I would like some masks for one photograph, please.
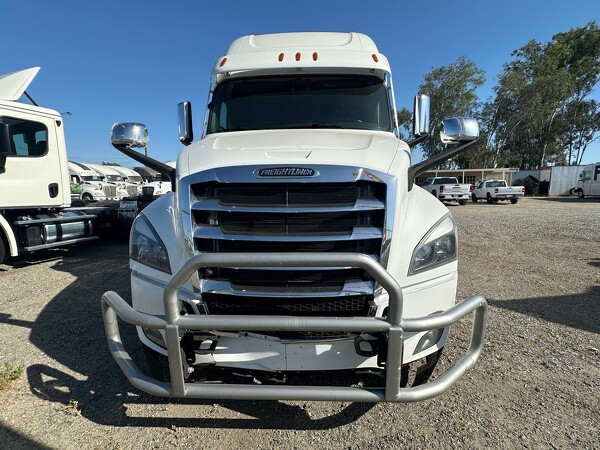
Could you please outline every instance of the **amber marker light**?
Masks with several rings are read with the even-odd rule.
[[[318,57],[318,53],[316,52],[314,52],[312,56],[313,60],[313,61],[317,61]]]
[[[227,57],[223,58],[219,65],[219,67],[223,67],[227,61],[227,58],[225,58]]]
[[[300,61],[301,57],[301,53],[299,52],[297,52],[295,56],[295,60],[298,61]]]
[[[378,62],[378,58],[376,54],[372,54],[372,57],[375,62]]]

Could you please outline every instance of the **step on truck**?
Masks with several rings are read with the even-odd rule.
[[[65,140],[63,118],[57,111],[19,101],[41,68],[36,67],[0,76],[0,264],[10,257],[15,257],[21,254],[96,240],[101,232],[126,231],[137,211],[129,207],[123,210],[117,202],[105,206],[72,208],[71,177],[75,172],[70,173]],[[102,199],[102,191],[93,189],[92,182],[87,186]]]
[[[112,145],[141,163],[171,177],[174,189],[147,207],[134,221],[130,244],[132,306],[112,290],[105,293],[101,300],[108,346],[114,358],[133,386],[155,395],[168,397],[411,402],[430,398],[450,388],[475,363],[482,350],[487,310],[486,300],[477,294],[455,304],[457,280],[457,224],[445,206],[413,182],[415,177],[469,147],[478,137],[477,121],[467,118],[449,118],[442,123],[441,139],[449,146],[442,154],[411,166],[411,148],[427,136],[430,99],[422,94],[415,101],[414,136],[407,143],[399,138],[390,66],[369,37],[356,33],[288,33],[240,37],[214,65],[201,137],[195,142],[190,102],[178,105],[180,140],[185,145],[174,169],[149,158],[136,148],[146,147],[149,132],[142,123],[116,123],[112,130]],[[316,371],[366,371],[379,375],[373,386],[247,383],[203,382],[213,370],[260,377],[304,376]],[[473,311],[472,341],[462,357],[432,381],[428,380],[440,358],[451,325]],[[120,337],[118,319],[136,325],[150,373],[141,370],[129,356]]]

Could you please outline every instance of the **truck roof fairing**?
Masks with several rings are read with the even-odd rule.
[[[216,76],[245,71],[304,70],[329,68],[369,70],[378,74],[391,73],[387,58],[379,52],[373,41],[366,35],[358,33],[307,32],[309,33],[293,33],[244,36],[235,40],[228,49],[226,55],[218,59],[213,68],[212,75]]]
[[[40,67],[34,67],[10,73],[4,75],[0,75],[0,100],[15,101],[21,97],[40,69]]]

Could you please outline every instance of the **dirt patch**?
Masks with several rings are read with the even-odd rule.
[[[107,448],[353,448],[599,448],[600,312],[600,201],[589,199],[524,199],[516,204],[489,204],[447,205],[459,222],[459,298],[480,292],[490,301],[490,311],[486,347],[478,363],[449,393],[418,404],[352,404],[344,403],[243,401],[171,401],[149,396],[132,388],[113,362],[105,343],[99,300],[104,290],[113,289],[128,299],[129,289],[126,242],[113,242],[47,252],[0,267],[0,368],[6,363],[26,366],[26,373],[2,395],[0,409],[0,441],[5,448]],[[454,327],[438,372],[456,360],[466,347],[471,324],[466,320]],[[132,327],[122,327],[123,339],[129,342],[133,359],[141,361],[141,351]]]

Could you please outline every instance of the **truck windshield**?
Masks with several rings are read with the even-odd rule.
[[[119,175],[107,175],[106,177],[108,182],[121,182],[123,181],[123,177]]]
[[[267,129],[324,128],[356,129],[392,131],[391,109],[386,87],[380,78],[373,76],[341,75],[296,75],[292,76],[270,76],[251,78],[242,78],[227,80],[217,85],[209,106],[209,119],[207,133]]]
[[[82,180],[87,181],[99,182],[102,181],[100,176],[94,175],[90,175],[86,176],[81,176]]]
[[[128,175],[128,181],[132,183],[142,183],[143,181],[142,177],[138,175]]]

